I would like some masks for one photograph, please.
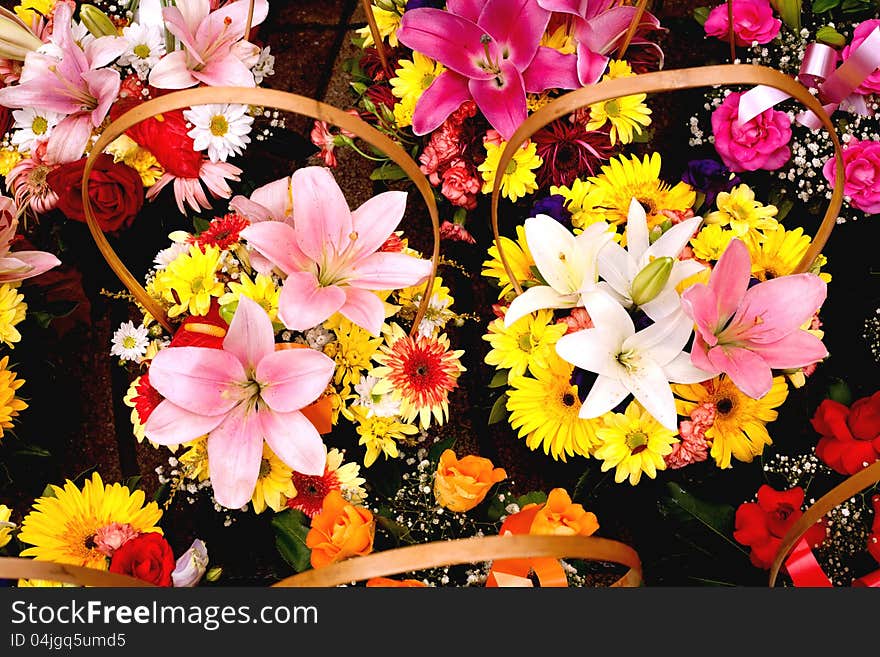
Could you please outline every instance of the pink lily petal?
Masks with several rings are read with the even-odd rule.
[[[353,229],[351,213],[344,195],[329,170],[322,167],[308,167],[297,170],[292,176],[291,183],[297,243],[304,254],[316,262],[321,262],[327,255],[326,251],[339,254],[348,247]]]
[[[224,419],[225,415],[216,415],[212,416],[196,414],[166,399],[160,402],[150,415],[144,426],[145,437],[156,444],[172,446],[191,441],[208,433],[218,426]]]
[[[593,384],[579,412],[579,418],[590,419],[598,417],[611,410],[621,403],[629,394],[629,390],[615,377],[611,377],[600,375]]]
[[[579,42],[577,52],[578,77],[582,86],[586,86],[598,82],[601,78],[606,68],[608,61],[607,57],[593,51],[583,42]]]
[[[828,352],[821,340],[813,334],[803,330],[795,330],[776,342],[761,344],[751,344],[750,349],[761,357],[773,369],[792,369],[812,364],[822,360],[828,356]]]
[[[178,39],[192,58],[200,65],[205,65],[205,60],[202,56],[198,41],[195,37],[195,30],[191,21],[196,17],[189,15],[185,16],[181,8],[171,6],[163,9],[163,16],[165,23],[166,29]],[[187,4],[185,3],[182,8],[186,11]],[[200,20],[196,25],[200,25],[204,20]]]
[[[470,21],[477,23],[479,17],[485,3],[485,0],[447,0],[446,5],[448,11]]]
[[[264,206],[242,195],[236,195],[231,199],[229,204],[231,209],[235,212],[248,219],[252,224],[262,222],[275,220],[271,212]]]
[[[522,75],[511,61],[501,61],[500,66],[501,72],[498,77],[488,79],[469,79],[468,86],[471,94],[489,122],[501,135],[503,140],[508,140],[527,117],[526,95]]]
[[[254,413],[247,414],[242,405],[229,414],[222,423],[209,434],[207,445],[210,478],[217,502],[227,508],[242,508],[251,498],[257,481],[262,460],[263,438],[258,415]]]
[[[590,0],[537,0],[538,4],[543,8],[552,12],[567,13],[579,16],[583,16],[587,10],[587,6]]]
[[[708,358],[709,347],[698,332],[694,338],[691,354],[690,354],[692,364],[699,369],[712,373],[713,377],[719,375],[722,371],[711,363]]]
[[[205,20],[201,21],[195,33],[196,43],[212,43],[217,41],[230,42],[248,37],[244,33],[250,3],[246,0],[237,0],[217,9],[209,14]],[[267,0],[255,0],[251,27],[255,27],[260,24],[266,19],[269,7]]]
[[[709,349],[707,355],[709,362],[717,369],[726,374],[743,393],[754,399],[759,399],[768,393],[772,386],[772,374],[770,366],[765,362],[761,356],[747,349],[736,347],[719,346]]]
[[[699,334],[709,346],[714,346],[719,342],[716,333],[719,329],[718,300],[714,291],[704,284],[695,284],[685,289],[681,296],[682,309],[695,323]]]
[[[406,207],[407,193],[399,191],[388,191],[372,197],[352,212],[352,220],[353,230],[357,237],[351,251],[352,260],[358,260],[377,251],[384,242],[398,226],[403,217]]]
[[[160,59],[152,69],[149,76],[149,84],[155,87],[163,89],[184,89],[198,84],[198,80],[193,76],[187,65],[187,52],[183,50],[178,50],[167,54]]]
[[[254,369],[267,354],[274,353],[275,347],[274,332],[270,318],[264,309],[258,303],[241,294],[238,306],[230,324],[227,334],[223,342],[223,349],[236,357],[247,371]]]
[[[606,54],[612,51],[629,28],[636,11],[635,6],[616,6],[601,12],[589,18],[583,25],[587,29],[580,29],[575,33],[580,43],[584,43],[593,53]],[[642,22],[652,22],[643,15]]]
[[[213,56],[202,69],[190,71],[193,78],[209,86],[231,86],[252,87],[257,86],[251,69],[230,52],[223,57]]]
[[[710,276],[709,287],[716,295],[718,320],[722,324],[735,313],[746,292],[751,275],[751,262],[748,250],[745,244],[739,239],[733,239],[716,264]]]
[[[109,111],[110,107],[115,101],[119,91],[121,82],[119,72],[108,69],[86,71],[80,75],[86,83],[90,94],[98,100],[98,105],[91,113],[90,118],[94,127],[99,127]]]
[[[71,79],[76,73],[90,68],[85,54],[76,42],[71,30],[73,9],[70,5],[64,6],[58,5],[53,12],[53,29],[51,40],[62,52],[63,56],[58,64],[58,69],[64,77]]]
[[[334,361],[322,353],[311,349],[293,349],[272,352],[263,358],[256,367],[255,377],[262,385],[260,394],[263,400],[274,412],[285,413],[296,411],[314,402],[324,391],[329,383],[335,368]]]
[[[644,359],[637,373],[632,373],[621,367],[620,378],[621,382],[633,395],[638,402],[659,422],[667,429],[678,430],[677,416],[674,399],[669,383],[660,365]]]
[[[179,19],[175,21],[179,26],[194,35],[200,24],[209,16],[211,9],[211,0],[185,0],[182,2],[177,2],[175,8],[180,14]],[[163,18],[167,23],[169,19],[165,13],[168,8],[163,9]]]
[[[827,295],[827,284],[814,274],[798,274],[769,280],[755,285],[746,292],[739,308],[731,323],[731,330],[735,330],[739,336],[752,342],[768,343],[777,341],[807,322],[821,306]],[[737,326],[743,327],[737,330]]]
[[[427,260],[401,253],[393,252],[376,252],[362,259],[350,269],[350,285],[368,290],[389,290],[417,285],[424,281],[431,271],[431,262]]]
[[[311,262],[299,248],[297,244],[295,230],[288,224],[275,221],[263,221],[246,227],[240,234],[242,238],[246,239],[250,248],[255,250],[275,264],[280,269],[287,274],[310,269]]]
[[[576,54],[564,54],[552,48],[540,46],[527,69],[523,73],[524,84],[527,92],[532,93],[538,93],[551,88],[576,89],[581,86],[578,76],[578,60]]]
[[[288,329],[295,330],[306,330],[319,324],[330,317],[345,304],[345,293],[341,288],[334,286],[320,287],[315,276],[308,272],[292,272],[285,280],[280,294],[278,316]]]
[[[478,25],[497,41],[503,57],[510,61],[521,71],[525,70],[534,58],[536,51],[550,19],[550,12],[540,7],[535,0],[487,0],[480,15]]]
[[[149,369],[150,383],[162,395],[177,405],[197,414],[214,416],[228,413],[242,398],[242,383],[247,381],[245,370],[234,355],[223,350],[198,347],[174,347],[160,350],[153,360]]]
[[[293,470],[309,476],[319,476],[323,474],[326,466],[326,448],[315,426],[301,413],[297,411],[289,413],[275,413],[262,408],[258,414],[264,438],[275,454]]]
[[[416,104],[413,115],[413,132],[417,135],[424,135],[434,131],[464,102],[471,97],[467,83],[469,79],[452,71],[443,71],[423,93]]]
[[[39,251],[17,251],[9,256],[0,258],[0,283],[4,283],[28,279],[39,275],[61,264],[60,260],[50,253]]]
[[[363,328],[375,336],[379,336],[385,319],[385,305],[373,292],[355,287],[345,287],[346,301],[339,311],[342,315],[354,323]]]
[[[62,120],[55,128],[47,143],[46,158],[56,164],[62,164],[78,160],[82,157],[92,132],[92,124],[90,116],[84,113],[70,115]]]
[[[128,46],[126,39],[113,36],[106,36],[97,38],[90,42],[83,48],[90,68],[97,69],[108,65],[120,56],[127,50]]]
[[[482,40],[487,31],[475,23],[443,10],[431,8],[417,8],[404,13],[397,34],[398,40],[408,47],[444,64],[448,69],[470,78],[481,79],[491,79],[494,74],[479,66],[478,62],[485,60],[486,56]],[[494,60],[500,59],[499,45],[492,40],[488,45],[490,57]]]
[[[599,328],[590,328],[571,333],[561,337],[556,344],[556,352],[564,360],[582,369],[609,377],[615,377],[620,368],[617,357],[621,349],[621,345],[619,337],[615,331]]]
[[[251,201],[262,206],[269,211],[269,216],[275,221],[284,221],[292,216],[293,210],[293,204],[291,190],[291,180],[289,176],[279,180],[271,182],[254,190],[250,197]]]

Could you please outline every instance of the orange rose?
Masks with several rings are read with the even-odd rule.
[[[595,514],[585,511],[582,505],[573,503],[567,492],[561,488],[555,488],[550,492],[546,502],[536,513],[530,527],[530,534],[549,535],[577,535],[588,536],[593,534],[599,527]],[[527,505],[523,510],[527,509],[532,505]]]
[[[398,580],[382,577],[375,577],[366,582],[367,587],[407,588],[425,587],[428,586],[419,580],[411,579]]]
[[[474,508],[483,501],[491,486],[505,479],[507,475],[504,469],[494,467],[490,459],[469,455],[459,460],[451,449],[447,449],[441,455],[434,481],[434,493],[437,503],[453,512],[464,512]]]
[[[322,509],[312,520],[311,527],[306,537],[306,546],[311,549],[311,565],[315,568],[326,566],[356,555],[361,556],[368,554],[372,551],[375,528],[372,512],[366,508],[353,505],[345,500],[339,490],[333,490],[324,498]]]

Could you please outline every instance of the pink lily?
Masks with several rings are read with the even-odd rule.
[[[0,105],[16,108],[30,107],[63,113],[67,116],[55,128],[47,143],[47,159],[54,163],[67,163],[81,158],[94,128],[100,126],[118,95],[120,84],[119,72],[105,67],[120,56],[127,47],[126,40],[112,36],[100,37],[90,42],[83,48],[76,41],[71,31],[72,8],[69,3],[57,3],[54,12],[52,42],[56,56],[35,52],[27,53],[19,84],[0,89]]]
[[[39,251],[18,251],[10,253],[9,248],[16,235],[18,224],[16,204],[13,200],[0,194],[0,284],[16,282],[37,276],[61,264],[60,260],[50,253]]]
[[[399,41],[408,47],[442,63],[448,70],[435,79],[418,100],[413,116],[413,131],[420,136],[436,129],[466,100],[473,99],[486,118],[504,139],[508,139],[527,116],[525,71],[531,66],[551,14],[540,7],[536,0],[453,0],[447,3],[448,11],[430,8],[417,8],[404,13],[397,35]]]
[[[246,41],[244,32],[250,3],[244,0],[236,0],[211,12],[211,0],[177,0],[174,6],[163,8],[166,29],[180,40],[183,49],[170,52],[161,58],[150,74],[149,83],[155,87],[167,89],[183,89],[201,83],[212,86],[257,86],[249,64],[256,47]],[[258,25],[264,21],[268,12],[268,0],[255,0],[252,25]]]
[[[598,82],[605,70],[608,60],[607,55],[619,47],[621,41],[628,29],[636,11],[635,6],[621,5],[615,0],[537,0],[538,4],[546,10],[570,15],[577,48],[576,56],[556,56],[556,63],[561,66],[574,64],[580,85],[584,86]],[[644,12],[640,20],[639,31],[659,29],[660,25],[658,19],[648,12]],[[662,63],[663,54],[659,47],[643,38],[635,37],[630,43],[649,45],[657,50]],[[539,51],[539,57],[548,56],[543,51],[552,49],[542,47]],[[564,61],[561,57],[568,57]]]
[[[321,167],[306,167],[295,172],[291,179],[293,226],[277,221],[263,221],[251,225],[241,232],[251,248],[272,262],[287,275],[280,294],[278,316],[290,330],[304,330],[314,327],[337,312],[377,336],[385,319],[384,303],[371,291],[403,288],[421,283],[430,274],[431,262],[402,253],[377,251],[402,220],[406,203],[406,193],[393,191],[378,194],[351,213],[341,190],[329,170]]]
[[[171,347],[161,350],[152,361],[149,371],[151,385],[165,398],[151,414],[145,426],[145,434],[149,440],[162,445],[177,445],[208,433],[207,449],[211,481],[217,501],[226,508],[241,508],[251,499],[259,474],[264,440],[280,459],[293,469],[308,475],[323,474],[326,461],[326,449],[316,428],[300,411],[323,393],[334,371],[334,362],[323,354],[311,349],[275,350],[274,333],[269,315],[255,302],[242,295],[221,349],[202,347]]]
[[[713,269],[708,285],[695,284],[682,293],[682,309],[696,322],[697,330],[691,356],[694,365],[715,375],[724,373],[746,394],[756,399],[764,396],[772,387],[772,369],[791,369],[813,364],[829,355],[820,339],[800,328],[821,306],[826,296],[826,283],[814,274],[791,275],[765,281],[749,287],[751,264],[747,246],[736,238],[729,245]]]
[[[230,202],[231,209],[245,217],[253,224],[265,221],[275,221],[284,222],[293,226],[292,214],[293,210],[293,204],[291,188],[292,184],[291,177],[287,177],[268,183],[254,190],[249,198],[239,195],[234,196]]]

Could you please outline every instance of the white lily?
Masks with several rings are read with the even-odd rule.
[[[576,236],[550,216],[540,215],[526,219],[524,227],[527,243],[539,272],[547,284],[530,287],[514,299],[505,315],[505,326],[509,327],[517,320],[526,315],[541,309],[572,308],[583,305],[582,295],[595,291],[598,280],[598,253],[614,238],[607,223],[601,222],[590,225],[580,234]]]
[[[692,365],[689,353],[683,351],[693,331],[693,321],[682,312],[678,311],[637,332],[629,313],[613,298],[602,291],[583,296],[585,307],[593,321],[595,328],[586,329],[561,337],[556,346],[557,353],[565,360],[579,368],[599,374],[580,410],[579,416],[586,419],[598,417],[617,406],[631,393],[656,420],[671,430],[677,429],[677,415],[670,383],[696,383],[709,379],[712,375]]]
[[[630,205],[626,227],[627,249],[612,242],[599,253],[599,275],[605,280],[598,285],[626,308],[637,306],[649,317],[656,321],[680,309],[680,298],[675,287],[681,282],[706,268],[696,260],[678,260],[679,255],[701,223],[702,217],[693,217],[673,226],[650,245],[645,209],[637,200],[633,199]],[[645,298],[644,290],[634,290],[633,284],[640,272],[657,259],[667,259],[672,268],[663,270],[663,278],[655,278],[653,289],[648,292],[646,302],[637,303],[640,297]]]

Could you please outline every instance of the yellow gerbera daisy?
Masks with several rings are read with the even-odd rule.
[[[221,307],[221,314],[230,321],[237,308],[240,297],[244,296],[254,301],[266,311],[272,321],[276,320],[278,310],[280,291],[271,276],[258,273],[253,281],[245,273],[241,273],[239,281],[232,281],[227,285],[230,291],[220,297],[218,301]]]
[[[0,176],[6,177],[12,169],[23,157],[21,153],[15,149],[0,149]]]
[[[349,410],[353,419],[357,424],[356,431],[360,437],[359,444],[365,446],[367,451],[364,457],[364,467],[369,467],[375,462],[379,455],[384,453],[386,458],[396,458],[399,454],[397,442],[408,442],[411,438],[419,433],[418,427],[407,422],[402,422],[400,418],[395,416],[383,416],[371,415],[368,408],[356,405],[352,405]]]
[[[620,156],[611,158],[608,165],[602,165],[600,175],[587,179],[593,184],[588,193],[588,197],[585,202],[605,209],[606,220],[617,225],[626,221],[631,200],[635,197],[645,208],[650,229],[668,219],[665,215],[659,214],[661,210],[684,211],[692,207],[696,197],[694,190],[687,183],[681,182],[671,186],[660,180],[661,159],[660,154],[655,152],[640,159],[636,154],[630,157]]]
[[[628,478],[631,485],[638,484],[643,473],[653,480],[658,470],[664,470],[666,465],[663,457],[672,452],[674,444],[678,442],[677,433],[664,427],[637,402],[632,400],[625,410],[624,414],[608,413],[603,416],[604,426],[595,431],[601,444],[593,450],[593,456],[604,461],[600,470],[604,472],[616,467],[615,482],[620,483]]]
[[[515,278],[521,284],[532,283],[536,284],[538,281],[534,271],[535,263],[528,246],[525,236],[524,226],[518,225],[516,229],[516,241],[503,236],[500,237],[500,242],[507,261]],[[502,299],[513,293],[513,286],[501,260],[497,244],[493,244],[488,250],[489,259],[483,262],[483,269],[480,273],[485,277],[497,279],[500,289],[498,298]]]
[[[711,454],[720,468],[731,468],[731,455],[742,462],[750,462],[762,453],[765,446],[773,444],[765,425],[775,420],[778,414],[775,409],[784,402],[788,394],[788,388],[784,376],[774,377],[771,390],[761,399],[752,399],[739,390],[728,377],[721,376],[700,384],[671,386],[676,397],[676,406],[679,415],[688,416],[697,406],[708,403],[715,408],[715,421],[705,434],[711,445]]]
[[[24,301],[24,295],[19,294],[17,284],[3,283],[0,287],[0,341],[13,349],[15,344],[21,340],[21,335],[15,326],[25,319],[27,309],[27,305]]]
[[[718,260],[724,252],[731,241],[737,235],[731,230],[725,229],[719,224],[709,224],[704,226],[690,241],[691,246],[697,259],[707,262],[714,262]]]
[[[292,471],[271,449],[264,441],[262,458],[258,477],[251,500],[254,512],[258,514],[262,513],[267,507],[277,512],[285,508],[287,498],[291,497],[297,493],[291,478]]]
[[[417,100],[424,92],[445,69],[443,65],[418,52],[414,52],[412,60],[402,59],[398,61],[399,68],[395,69],[395,76],[389,80],[394,96],[401,99],[411,98]]]
[[[772,205],[764,205],[755,199],[754,191],[747,184],[740,184],[728,192],[721,192],[717,195],[716,204],[718,210],[710,213],[705,216],[706,223],[727,226],[739,237],[758,230],[775,228],[778,224],[775,217],[779,209]]]
[[[644,102],[647,96],[643,93],[608,100],[589,105],[590,119],[586,126],[586,130],[596,130],[602,127],[607,121],[611,123],[610,138],[612,146],[619,140],[624,145],[632,142],[634,133],[641,135],[643,126],[649,126],[651,122],[650,116],[651,111]],[[603,81],[614,79],[635,76],[627,62],[622,60],[612,60],[609,64],[609,72],[603,76]]]
[[[388,44],[395,49],[399,44],[397,37],[397,32],[400,26],[401,14],[381,8],[374,3],[372,9],[380,35],[384,42],[387,38]],[[363,46],[365,48],[375,45],[369,25],[356,30],[358,36],[364,39]]]
[[[337,339],[326,344],[323,349],[323,353],[335,361],[336,365],[334,372],[334,384],[350,386],[359,382],[363,373],[371,367],[371,360],[377,352],[382,344],[382,338],[373,337],[369,332],[345,318],[341,318],[338,326],[333,331]]]
[[[536,154],[537,144],[530,142],[518,150],[508,164],[502,176],[501,191],[502,196],[514,202],[528,194],[534,193],[538,188],[535,172],[543,163],[542,158]],[[487,140],[484,145],[487,152],[486,160],[478,166],[484,182],[481,193],[490,194],[493,188],[501,155],[508,142],[495,143]]]
[[[488,333],[482,336],[492,347],[485,357],[485,362],[498,368],[509,369],[509,378],[521,376],[534,365],[546,367],[548,358],[555,355],[554,346],[561,336],[566,333],[567,325],[560,323],[554,323],[553,314],[551,310],[540,310],[536,313],[527,315],[514,322],[512,326],[506,328],[501,317],[488,324]]]
[[[26,381],[23,379],[18,379],[15,372],[7,368],[9,357],[5,356],[0,361],[0,439],[4,434],[4,430],[12,428],[15,419],[21,411],[28,407],[27,403],[15,396],[17,391]]]
[[[803,258],[812,240],[810,236],[804,234],[803,228],[799,227],[793,230],[786,230],[780,223],[774,227],[748,233],[744,240],[748,248],[752,263],[751,271],[753,276],[762,281],[793,274]],[[820,274],[823,280],[830,281],[830,276],[826,274]]]
[[[22,551],[21,555],[43,561],[76,565],[106,570],[109,562],[108,556],[100,544],[100,532],[115,523],[135,533],[163,532],[157,525],[163,513],[155,502],[145,503],[145,493],[141,490],[132,491],[119,484],[105,485],[98,473],[93,473],[81,490],[69,479],[63,487],[51,486],[54,496],[38,498],[22,523],[18,538],[21,542],[32,546]]]
[[[548,358],[545,367],[535,364],[531,369],[534,378],[525,376],[511,377],[506,407],[510,414],[509,422],[521,438],[525,438],[527,446],[534,450],[543,445],[543,451],[557,460],[567,461],[567,457],[575,454],[588,456],[596,441],[596,429],[599,425],[596,421],[581,419],[578,415],[581,406],[577,385],[571,383],[572,365],[554,355]]]
[[[199,246],[191,245],[189,250],[176,258],[162,271],[158,273],[154,281],[154,289],[166,302],[171,304],[168,313],[169,317],[175,317],[185,312],[195,315],[208,315],[212,297],[219,297],[225,293],[225,286],[215,278],[221,254],[219,247],[209,245],[203,252]]]
[[[17,526],[10,521],[12,511],[7,505],[0,505],[0,548],[5,547],[11,539],[11,532]]]

